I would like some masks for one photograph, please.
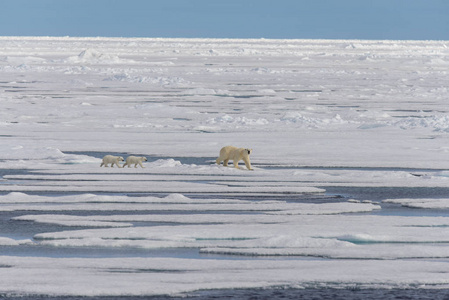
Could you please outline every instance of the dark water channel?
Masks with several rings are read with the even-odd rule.
[[[21,299],[25,300],[38,299],[68,300],[83,299],[89,300],[122,299],[134,300],[141,299],[161,300],[170,299],[196,299],[200,300],[211,299],[357,299],[449,299],[449,290],[441,289],[414,288],[408,289],[375,289],[355,287],[347,288],[331,288],[308,287],[304,288],[229,289],[225,290],[201,291],[180,296],[122,297],[59,297],[15,295],[0,295],[0,299]],[[328,202],[345,201],[349,199],[368,200],[381,204],[382,209],[363,214],[409,216],[449,216],[449,209],[416,209],[404,207],[398,204],[382,203],[384,199],[413,198],[449,198],[449,187],[439,187],[435,188],[419,187],[323,187],[327,192],[322,195],[308,195],[290,199],[283,197],[283,200],[299,202],[320,203]],[[0,246],[0,255],[15,256],[81,258],[130,257],[163,257],[217,259],[305,259],[300,257],[284,258],[255,258],[220,255],[204,255],[199,253],[199,249],[192,248],[172,249],[107,248],[89,247],[53,247],[36,244],[17,246]],[[48,212],[15,211],[11,212],[0,212],[0,235],[18,240],[25,239],[32,240],[34,235],[38,233],[68,230],[88,229],[90,227],[70,227],[58,225],[12,220],[13,217],[29,214],[43,214]],[[185,164],[207,164],[215,158],[174,158]],[[0,176],[7,174],[27,174],[27,170],[0,170]],[[81,154],[101,157],[106,153],[96,152],[71,152],[75,154]],[[257,196],[239,197],[240,200],[252,200],[257,201],[267,200]],[[110,212],[94,211],[94,215],[107,214],[124,214],[131,213],[118,211]],[[75,212],[69,212],[65,211],[64,214],[88,215],[93,213],[83,211]],[[152,226],[165,225],[160,223],[153,224],[134,224],[138,226]],[[188,195],[193,198],[210,197],[210,195]],[[149,161],[167,158],[159,157],[152,157]],[[148,196],[140,194],[126,194],[130,196]],[[217,211],[208,213],[222,213]],[[429,170],[416,170],[424,172]],[[49,194],[39,193],[44,196]]]

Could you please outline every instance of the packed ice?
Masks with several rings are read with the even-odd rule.
[[[281,287],[305,288],[310,287],[412,288],[448,288],[449,236],[448,160],[449,114],[447,107],[449,79],[449,41],[406,41],[182,39],[33,37],[0,37],[0,249],[13,251],[0,256],[0,295],[100,296],[135,295],[176,295],[206,289]],[[220,148],[229,145],[253,149],[250,162],[254,170],[248,170],[241,161],[239,169],[215,164]],[[145,156],[144,168],[100,167],[104,155]],[[101,256],[75,254],[82,250],[105,254]],[[60,249],[57,255],[46,254],[43,250]],[[116,250],[131,254],[108,254]]]

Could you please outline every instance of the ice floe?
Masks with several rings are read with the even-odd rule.
[[[444,41],[366,41],[352,40],[180,39],[33,37],[0,37],[0,226],[0,248],[14,254],[0,256],[0,295],[86,296],[171,295],[198,290],[224,288],[287,287],[448,288],[447,255],[449,221],[447,216],[448,156],[448,43]],[[252,148],[251,162],[255,171],[215,165],[219,149],[227,144]],[[145,168],[100,168],[101,159],[105,154],[146,156]],[[110,249],[119,250],[123,256],[140,248],[140,257],[110,257],[100,255]],[[80,251],[96,258],[77,257]],[[57,249],[57,256],[45,252]]]

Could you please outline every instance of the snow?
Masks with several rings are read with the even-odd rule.
[[[299,288],[319,286],[318,282],[323,282],[331,286],[350,287],[355,284],[363,287],[368,283],[377,288],[390,285],[394,282],[397,286],[406,285],[424,286],[436,283],[444,287],[447,266],[437,261],[424,261],[418,270],[408,261],[399,261],[394,264],[389,261],[358,260],[330,261],[265,261],[261,263],[253,260],[243,261],[155,258],[145,259],[126,258],[114,259],[40,258],[7,257],[1,256],[0,264],[6,266],[0,269],[2,276],[2,292],[9,293],[19,289],[25,294],[52,294],[56,290],[62,295],[81,294],[85,296],[111,295],[158,295],[168,293],[172,295],[202,289],[235,288],[262,287],[267,285],[285,286],[288,282]],[[379,267],[387,274],[381,278],[377,277]],[[346,271],[342,274],[342,266]],[[352,281],[352,285],[344,284]],[[28,276],[22,276],[25,271]]]
[[[3,246],[15,246],[27,244],[31,244],[33,243],[32,240],[26,239],[28,240],[17,240],[9,238],[1,237],[0,240],[0,245]]]
[[[388,203],[394,203],[401,204],[402,206],[414,208],[436,209],[448,209],[449,207],[449,202],[447,198],[440,199],[436,198],[437,199],[431,198],[433,199],[418,198],[420,199],[389,199],[383,200],[383,202]]]
[[[221,39],[182,39],[31,37],[0,37],[0,226],[0,249],[14,249],[23,254],[0,256],[0,295],[105,296],[180,294],[205,289],[269,287],[329,287],[398,288],[419,287],[448,288],[449,282],[447,270],[449,237],[448,198],[444,197],[449,182],[448,161],[449,113],[447,109],[449,52],[445,41],[389,41]],[[251,162],[255,171],[215,165],[215,160],[222,145],[252,148]],[[144,168],[100,168],[101,158],[106,154],[147,156]],[[74,254],[79,249],[145,251],[143,257],[80,257],[64,253],[69,248]],[[57,258],[39,249],[61,249]],[[178,255],[158,255],[176,249]],[[188,251],[195,251],[196,256],[189,257]]]

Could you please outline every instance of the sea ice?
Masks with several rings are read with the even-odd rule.
[[[23,250],[22,254],[0,256],[0,295],[55,295],[106,296],[175,294],[204,289],[270,287],[336,287],[401,288],[418,287],[448,288],[447,247],[449,243],[446,190],[448,185],[448,74],[449,55],[446,41],[406,41],[213,39],[75,38],[65,37],[0,37],[0,226],[0,248]],[[219,150],[226,145],[252,148],[253,172],[215,165]],[[100,168],[101,159],[105,154],[146,156],[145,169]],[[99,253],[105,249],[144,249],[149,257],[77,257],[77,249],[94,249]],[[163,257],[158,254],[170,249],[196,251],[197,257]],[[59,249],[58,257],[32,249]]]

